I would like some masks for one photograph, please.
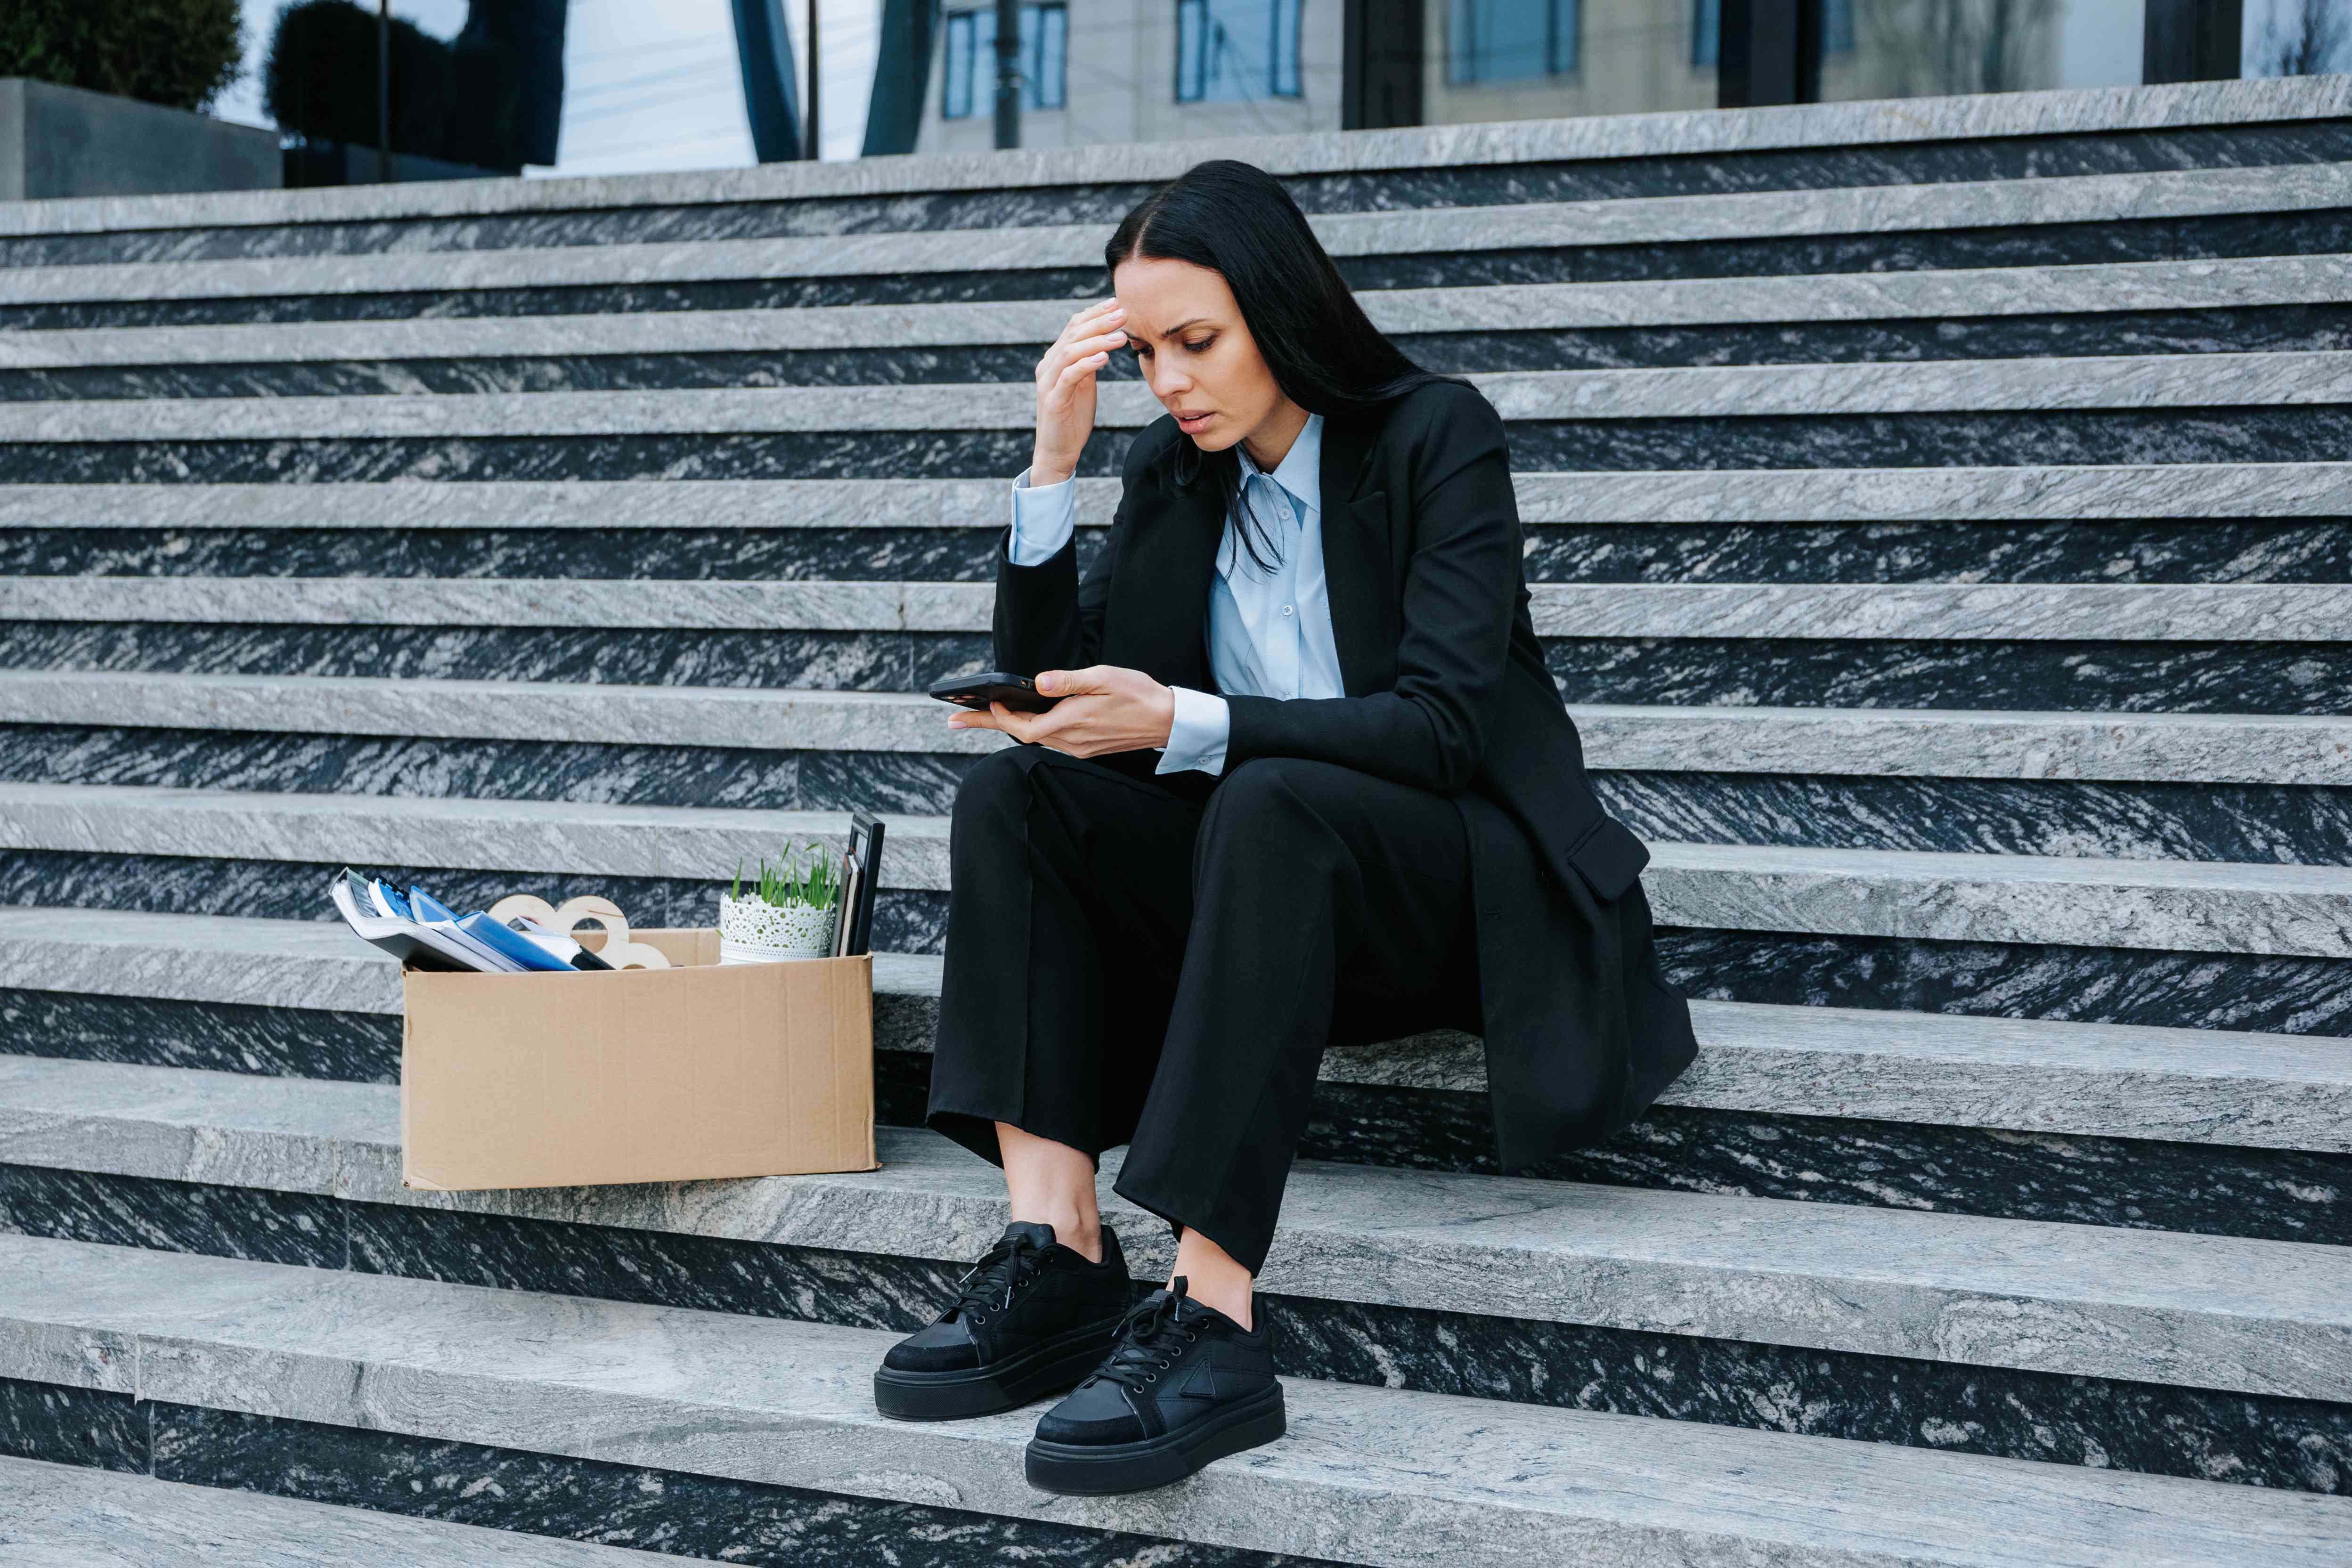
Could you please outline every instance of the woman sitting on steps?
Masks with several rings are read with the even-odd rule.
[[[1470,382],[1422,371],[1370,324],[1285,187],[1247,162],[1201,162],[1130,211],[1106,248],[1115,298],[1076,312],[1037,366],[1035,443],[996,557],[995,662],[1059,699],[1045,712],[957,713],[950,727],[992,727],[1018,739],[972,767],[953,802],[943,985],[927,1124],[1004,1169],[1013,1221],[932,1322],[889,1351],[875,1379],[878,1407],[906,1419],[978,1416],[1076,1385],[1041,1417],[1025,1459],[1031,1482],[1061,1492],[1119,1492],[1163,1484],[1285,1431],[1281,1384],[1252,1301],[1325,1048],[1450,1027],[1483,1033],[1500,1167],[1508,1172],[1611,1136],[1638,1115],[1696,1054],[1685,1001],[1659,971],[1637,838],[1602,810],[1531,622],[1505,425]],[[1117,516],[1082,576],[1077,565],[1072,479],[1095,422],[1097,371],[1124,350],[1167,413],[1128,444]],[[1099,1155],[1129,1145],[1114,1191],[1170,1223],[1177,1242],[1171,1281],[1135,1304],[1118,1239],[1097,1214]]]

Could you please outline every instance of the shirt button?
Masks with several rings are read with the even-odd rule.
[[[1282,612],[1286,616],[1293,613],[1293,606],[1286,603],[1282,608]]]

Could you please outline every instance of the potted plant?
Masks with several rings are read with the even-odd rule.
[[[747,893],[740,862],[732,888],[719,896],[720,963],[726,964],[831,956],[841,904],[841,887],[832,854],[821,842],[812,841],[803,847],[787,844],[782,860],[772,868],[764,856]]]

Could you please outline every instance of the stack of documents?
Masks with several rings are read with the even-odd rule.
[[[345,867],[331,883],[331,899],[348,925],[361,937],[405,963],[425,968],[496,973],[611,969],[612,966],[572,938],[522,915],[503,922],[482,911],[459,916],[423,890],[412,886],[405,894],[379,879],[367,878]]]

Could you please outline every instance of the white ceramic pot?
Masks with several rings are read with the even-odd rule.
[[[823,909],[795,902],[779,907],[755,896],[739,900],[723,892],[719,896],[720,964],[765,962],[832,956],[839,904]]]

